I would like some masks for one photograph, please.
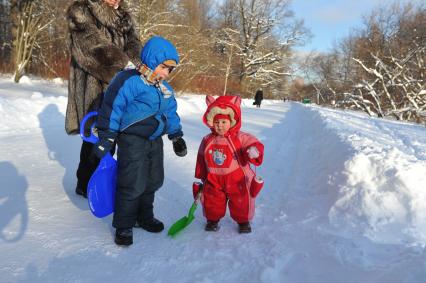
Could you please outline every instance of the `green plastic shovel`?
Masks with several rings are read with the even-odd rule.
[[[197,193],[197,194],[196,198],[193,203],[189,211],[187,216],[185,216],[177,221],[169,228],[168,233],[169,236],[173,237],[181,231],[185,229],[194,219],[194,213],[197,207],[199,198],[200,198],[201,190]]]

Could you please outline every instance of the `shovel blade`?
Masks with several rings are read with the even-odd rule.
[[[188,216],[186,216],[180,219],[171,226],[168,231],[168,235],[172,237],[174,236],[187,227],[194,219],[194,213],[197,206],[198,205],[194,202],[189,211]]]
[[[180,219],[171,226],[168,231],[168,235],[173,237],[181,231],[188,226],[188,217],[186,216]]]

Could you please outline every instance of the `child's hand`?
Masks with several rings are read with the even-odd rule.
[[[250,146],[252,147],[249,147],[247,151],[248,155],[248,156],[250,159],[254,159],[259,157],[259,153],[258,149],[254,146]]]
[[[92,163],[99,163],[99,160],[103,158],[108,152],[110,152],[114,144],[114,140],[112,139],[101,139],[93,146],[89,159],[90,159]],[[97,158],[98,160],[95,159]]]
[[[194,200],[197,199],[198,193],[202,190],[203,184],[204,183],[198,182],[193,182],[193,194]]]

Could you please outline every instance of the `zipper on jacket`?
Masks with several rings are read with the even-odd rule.
[[[244,186],[245,186],[248,199],[248,210],[249,212],[252,210],[251,206],[251,200],[250,189],[248,185],[247,186],[248,178],[245,172],[242,167],[242,164],[239,158],[238,153],[230,137],[231,136],[230,134],[227,138],[233,150],[236,155],[236,159],[243,173],[244,177]],[[247,215],[248,216],[251,214]]]

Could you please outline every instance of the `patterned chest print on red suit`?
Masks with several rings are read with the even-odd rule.
[[[207,154],[207,161],[210,167],[215,168],[227,168],[229,167],[233,157],[232,158],[232,153],[227,145],[213,145],[208,149]]]

